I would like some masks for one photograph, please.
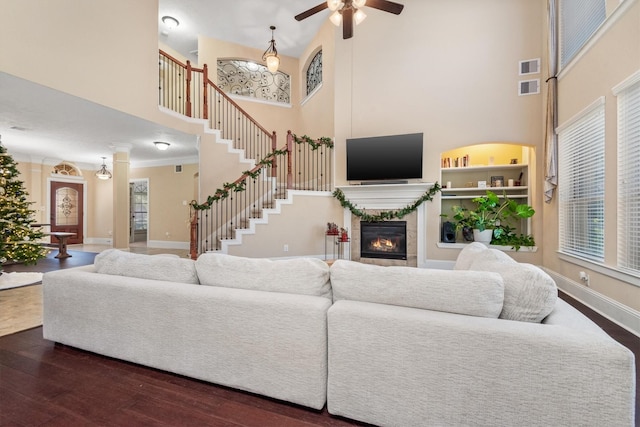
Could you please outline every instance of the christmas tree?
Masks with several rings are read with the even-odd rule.
[[[27,264],[35,264],[37,260],[46,256],[48,250],[36,242],[44,235],[41,229],[30,226],[35,222],[33,215],[34,211],[28,208],[33,202],[27,202],[28,193],[24,190],[24,183],[18,179],[19,172],[17,168],[17,164],[9,154],[0,139],[0,275],[2,270],[2,264],[8,262],[21,262]]]

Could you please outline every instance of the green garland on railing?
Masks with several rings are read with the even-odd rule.
[[[312,150],[315,151],[323,145],[327,146],[329,148],[334,148],[333,140],[328,137],[322,137],[314,140],[310,137],[306,135],[299,137],[295,134],[292,133],[293,139],[297,144],[306,143],[311,146]]]
[[[363,221],[368,222],[373,222],[389,220],[396,218],[400,219],[416,210],[424,201],[433,201],[433,196],[441,190],[440,186],[437,181],[431,188],[412,204],[398,210],[390,211],[384,211],[374,215],[369,214],[357,208],[357,207],[347,200],[344,194],[340,189],[336,189],[333,193],[333,195],[340,203],[343,208],[349,209],[352,214],[358,217]]]
[[[246,187],[246,179],[239,182],[229,183],[224,183],[222,188],[217,189],[214,195],[208,196],[206,201],[202,204],[198,204],[196,200],[192,200],[190,204],[191,207],[196,210],[206,210],[210,209],[214,202],[225,199],[233,192],[233,193],[245,191]],[[271,166],[273,163],[273,159],[275,156],[287,154],[287,149],[281,149],[279,150],[275,150],[267,155],[256,164],[256,166]],[[257,168],[255,166],[253,170],[247,170],[241,173],[243,176],[255,179],[260,175],[262,168]]]
[[[190,206],[196,210],[208,210],[216,202],[227,198],[233,192],[238,192],[245,191],[247,181],[243,180],[237,183],[224,183],[222,189],[217,189],[214,195],[208,196],[206,201],[202,204],[198,204],[196,200],[191,201]],[[329,148],[333,148],[333,142],[331,138],[325,137],[318,138],[317,141],[305,135],[301,137],[292,134],[294,140],[297,144],[308,143],[314,151],[324,145]],[[286,149],[280,149],[267,154],[264,158],[259,161],[256,166],[271,166],[273,163],[273,158],[278,155],[288,154]],[[254,168],[254,171],[245,171],[241,173],[255,180],[259,175],[262,168]]]

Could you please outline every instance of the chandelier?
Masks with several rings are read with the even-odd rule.
[[[276,28],[273,24],[270,28],[272,32],[272,38],[267,49],[264,53],[262,57],[263,61],[266,61],[268,70],[272,73],[276,73],[278,69],[280,61],[279,57],[278,57],[273,33]]]
[[[102,157],[103,161],[103,163],[101,167],[95,174],[97,178],[103,180],[107,180],[112,178],[112,174],[111,172],[107,170],[105,162],[106,157]]]

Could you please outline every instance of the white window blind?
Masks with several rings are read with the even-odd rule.
[[[640,80],[635,83],[621,91],[618,95],[618,221],[617,225],[618,233],[618,267],[636,274],[640,273]]]
[[[599,101],[587,109],[567,124],[558,129],[558,159],[559,173],[558,177],[559,213],[559,230],[560,250],[565,253],[599,261],[604,261],[604,132],[605,128],[604,113],[604,103]]]
[[[567,64],[579,51],[605,20],[606,16],[606,0],[560,0],[560,63],[561,67]]]

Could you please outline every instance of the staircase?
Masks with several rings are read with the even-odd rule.
[[[286,145],[278,150],[276,134],[266,130],[208,78],[208,68],[206,64],[201,68],[192,67],[189,61],[185,64],[160,50],[159,55],[159,102],[160,106],[187,116],[206,120],[210,128],[218,130],[222,139],[229,143],[235,150],[242,150],[245,158],[253,160],[255,166],[233,181],[226,182],[216,189],[201,189],[201,194],[211,193],[205,201],[191,203],[191,217],[190,256],[195,259],[201,252],[220,251],[226,253],[228,246],[242,244],[242,235],[255,233],[256,224],[267,224],[269,215],[279,213],[283,204],[294,203],[289,190],[332,191],[333,143],[328,137],[316,141],[304,136],[300,138],[288,131]]]

